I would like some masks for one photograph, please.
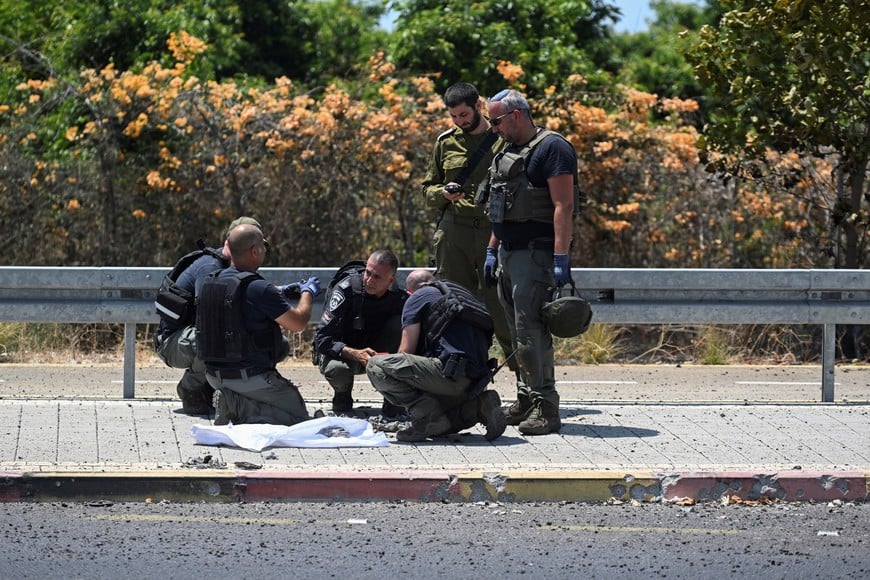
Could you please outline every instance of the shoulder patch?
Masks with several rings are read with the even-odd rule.
[[[344,302],[345,298],[344,292],[340,288],[336,288],[333,293],[329,300],[327,308],[327,312],[333,312]]]
[[[438,135],[437,140],[442,140],[448,137],[453,134],[457,131],[457,127],[453,127]]]

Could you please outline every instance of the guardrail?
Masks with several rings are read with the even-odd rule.
[[[592,305],[594,322],[610,324],[802,324],[823,326],[821,401],[830,403],[834,400],[835,332],[837,324],[870,324],[870,270],[656,269],[573,269],[572,273],[578,290]],[[123,397],[135,397],[135,324],[157,322],[153,301],[161,280],[169,268],[51,267],[0,267],[0,321],[75,323],[121,323],[125,324]],[[280,284],[318,275],[325,286],[336,268],[263,268],[260,273],[268,280]],[[323,308],[323,295],[316,302],[312,321],[316,320]],[[397,275],[401,284],[411,269],[403,267]]]

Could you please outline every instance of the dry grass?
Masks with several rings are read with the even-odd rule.
[[[691,362],[709,365],[740,363],[769,364],[798,364],[818,361],[821,353],[821,326],[725,325],[682,326],[678,325],[623,327],[593,323],[584,335],[569,339],[554,338],[556,364],[651,363]],[[123,359],[124,325],[90,324],[50,324],[0,323],[0,362],[45,363],[88,362],[111,362]],[[291,345],[290,362],[310,363],[314,325],[310,325],[305,331],[288,335]],[[152,342],[155,325],[137,325],[137,362],[161,364],[154,353]],[[504,356],[496,343],[489,354],[502,360]],[[853,360],[865,360],[863,356],[849,356]]]

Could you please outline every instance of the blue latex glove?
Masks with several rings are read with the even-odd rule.
[[[292,283],[277,287],[279,290],[287,300],[295,300],[301,297],[301,283]]]
[[[486,250],[486,256],[484,264],[484,281],[488,287],[494,287],[497,283],[496,271],[497,267],[497,248],[487,247]]]
[[[569,263],[569,258],[568,254],[554,254],[554,277],[556,285],[559,287],[572,282],[572,278]]]
[[[309,292],[312,294],[312,297],[316,297],[320,293],[321,289],[320,282],[317,277],[312,277],[305,281],[300,284],[300,293]]]

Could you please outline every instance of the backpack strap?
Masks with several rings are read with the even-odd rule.
[[[479,164],[483,157],[496,141],[498,137],[496,133],[489,131],[484,139],[472,155],[461,173],[457,178],[456,182],[463,185],[470,175]]]

